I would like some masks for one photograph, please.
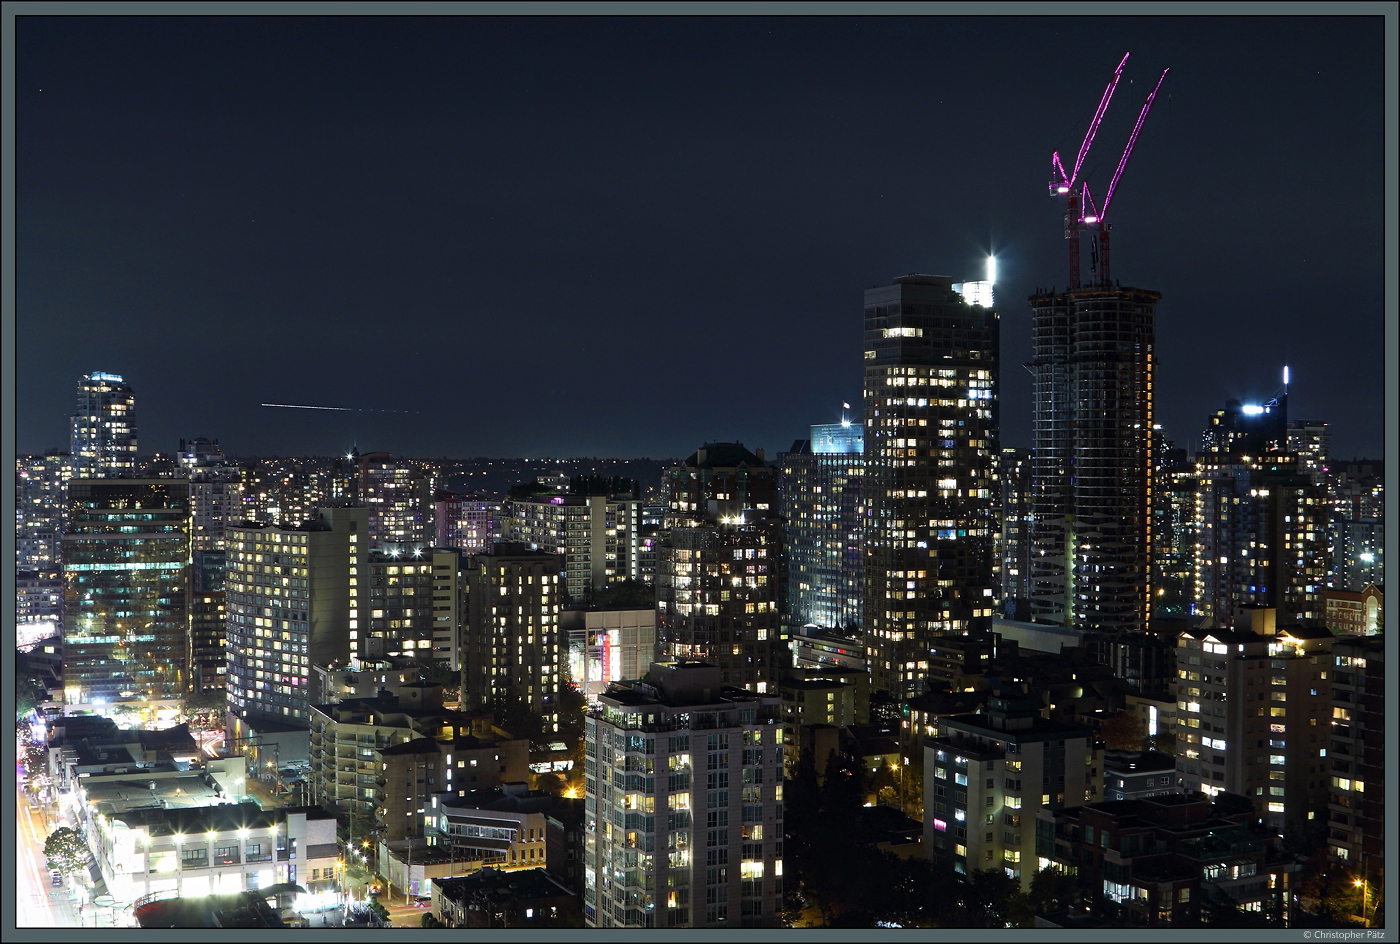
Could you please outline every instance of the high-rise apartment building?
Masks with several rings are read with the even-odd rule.
[[[1219,626],[1230,626],[1243,606],[1273,606],[1284,620],[1322,622],[1328,566],[1327,540],[1330,518],[1324,489],[1299,467],[1297,457],[1282,452],[1257,457],[1242,455],[1198,463],[1194,611]]]
[[[783,888],[782,823],[783,757],[780,698],[724,686],[719,668],[703,663],[656,663],[642,680],[616,683],[600,697],[601,707],[585,719],[584,915],[587,926],[597,928],[779,928]]]
[[[780,620],[779,556],[782,536],[777,518],[765,516],[750,521],[741,516],[719,522],[671,529],[665,545],[657,585],[656,661],[704,661],[717,666],[725,684],[771,694],[791,663]]]
[[[63,626],[66,699],[69,705],[90,705],[122,701],[151,703],[179,699],[188,684],[190,517],[188,482],[173,479],[75,478],[68,485],[68,529],[63,538],[64,615]]]
[[[458,548],[472,555],[488,550],[494,539],[494,524],[500,513],[500,504],[479,496],[462,495],[448,490],[438,489],[434,496],[436,546]]]
[[[421,548],[409,553],[370,551],[365,562],[366,580],[361,584],[362,616],[359,655],[371,659],[398,656],[456,664],[460,601],[459,570],[459,552],[450,548]]]
[[[1385,789],[1385,747],[1384,734],[1386,689],[1383,636],[1351,636],[1334,639],[1332,647],[1330,743],[1326,752],[1330,767],[1328,807],[1329,853],[1355,870],[1357,876],[1375,888],[1383,888],[1385,817],[1389,797]]]
[[[533,550],[522,544],[496,543],[490,551],[467,557],[463,578],[467,588],[467,620],[462,633],[462,706],[471,710],[494,708],[499,714],[509,705],[522,705],[538,718],[544,733],[557,732],[559,720],[559,693],[567,663],[567,646],[560,627],[562,600],[560,557],[555,554]]]
[[[192,513],[192,546],[198,550],[221,550],[224,545],[224,532],[227,527],[242,520],[243,510],[241,475],[237,469],[225,467],[204,467],[190,471],[190,482]]]
[[[911,274],[865,292],[864,402],[865,508],[864,628],[867,635],[873,687],[904,698],[920,693],[928,670],[927,641],[934,633],[963,632],[994,615],[997,493],[995,476],[1000,447],[998,422],[999,315],[990,308],[968,302],[948,277]]]
[[[1017,618],[1017,611],[1029,606],[1031,582],[1031,524],[1032,520],[1031,493],[1031,450],[1004,446],[1000,453],[998,473],[1000,530],[998,536],[998,596],[1006,615]]]
[[[779,455],[779,509],[782,520],[785,582],[784,620],[790,632],[807,624],[850,632],[859,630],[862,618],[863,556],[861,518],[864,461],[862,426],[847,423],[812,425],[810,439],[797,441],[790,452]]]
[[[227,530],[225,587],[229,730],[253,728],[262,723],[306,727],[309,717],[311,665],[344,662],[359,651],[367,626],[363,595],[367,571],[366,510],[360,506],[323,507],[316,516],[295,527],[247,522]]]
[[[92,372],[79,378],[77,389],[77,408],[71,419],[71,456],[75,476],[92,478],[134,473],[137,442],[134,392],[120,375],[102,372]]]
[[[780,617],[782,586],[782,529],[777,514],[777,470],[763,461],[762,449],[754,453],[737,443],[706,443],[682,463],[664,471],[662,486],[670,508],[657,557],[656,661],[706,661],[719,667],[724,684],[771,694],[790,662]]]
[[[683,526],[732,517],[747,510],[767,513],[777,508],[777,471],[765,462],[763,450],[750,451],[740,443],[711,442],[705,444],[679,465],[663,471],[662,492],[668,507],[664,522],[665,527]]]
[[[1112,633],[1144,631],[1152,612],[1149,555],[1152,544],[1154,391],[1155,342],[1154,313],[1161,294],[1142,289],[1094,284],[1062,292],[1040,291],[1031,297],[1033,355],[1029,365],[1034,375],[1033,562],[1031,616],[1038,621]]]
[[[72,466],[69,455],[52,452],[45,455],[21,457],[16,462],[17,480],[16,503],[16,563],[21,570],[50,571],[56,569],[61,561],[61,542],[67,506],[67,484],[71,476]]]
[[[507,499],[501,508],[499,529],[502,541],[525,544],[534,549],[559,555],[563,561],[564,590],[570,603],[581,604],[611,584],[639,578],[640,501],[628,496],[542,494],[529,497]]]
[[[1178,448],[1159,436],[1154,451],[1154,495],[1151,560],[1154,615],[1160,617],[1179,617],[1189,613],[1193,599],[1197,522],[1196,517],[1197,467],[1182,448]]]
[[[309,517],[314,517],[317,508],[335,502],[354,502],[358,493],[358,477],[353,456],[331,461],[282,458],[260,459],[243,467],[241,471],[242,511],[236,518],[281,526],[296,526]]]
[[[408,460],[393,460],[387,453],[370,453],[360,457],[360,499],[368,511],[370,546],[397,545],[402,547],[431,546],[435,535],[435,512],[432,498],[434,491],[431,476]]]
[[[1089,728],[1043,718],[1036,703],[1022,697],[993,695],[982,713],[938,717],[936,737],[925,738],[923,751],[925,847],[927,856],[964,874],[999,868],[1027,890],[1036,871],[1036,823],[1039,810],[1058,810],[1099,801],[1102,791],[1102,752]]]
[[[226,619],[224,577],[226,566],[226,552],[222,550],[204,550],[194,549],[192,553],[190,618],[190,651],[189,655],[191,688],[199,690],[223,690],[227,668]]]
[[[1184,788],[1214,796],[1223,791],[1249,797],[1263,819],[1276,829],[1325,816],[1333,704],[1331,696],[1332,634],[1324,628],[1278,627],[1274,609],[1258,608],[1245,612],[1237,629],[1190,629],[1179,635],[1176,736],[1177,773]]]
[[[1286,451],[1299,457],[1300,465],[1319,484],[1323,484],[1330,465],[1330,435],[1325,421],[1320,420],[1298,419],[1288,423],[1286,435]]]
[[[60,569],[51,568],[41,571],[16,569],[16,624],[49,624],[50,629],[60,623],[63,610],[63,581]],[[36,626],[28,628],[27,632],[43,632],[42,628]]]
[[[1384,487],[1383,462],[1379,460],[1355,460],[1329,463],[1327,480],[1331,510],[1330,542],[1331,554],[1329,584],[1336,588],[1359,590],[1370,584],[1384,585]]]

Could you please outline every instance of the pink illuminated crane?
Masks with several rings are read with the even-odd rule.
[[[1058,152],[1052,152],[1052,176],[1049,187],[1053,196],[1063,195],[1067,197],[1064,232],[1069,252],[1071,288],[1079,287],[1079,259],[1080,233],[1082,229],[1080,196],[1074,190],[1079,173],[1112,97],[1121,78],[1124,67],[1130,54],[1125,53],[1103,93],[1098,107],[1076,157],[1072,173],[1066,174]]]
[[[1169,69],[1163,69],[1156,85],[1143,104],[1126,146],[1108,186],[1101,209],[1095,205],[1086,181],[1079,181],[1078,175],[1121,76],[1128,57],[1125,53],[1104,93],[1081,147],[1072,172],[1066,175],[1057,150],[1052,155],[1052,176],[1050,187],[1052,195],[1066,195],[1065,235],[1069,249],[1070,289],[1080,286],[1079,250],[1081,233],[1088,229],[1094,233],[1097,250],[1095,257],[1099,283],[1109,284],[1109,225],[1105,220],[1105,216],[1144,123]],[[1080,192],[1075,192],[1076,182]]]

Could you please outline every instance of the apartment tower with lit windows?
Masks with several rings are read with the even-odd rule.
[[[782,527],[777,514],[777,470],[764,462],[762,449],[752,453],[740,443],[708,443],[663,475],[663,489],[670,500],[669,527],[660,543],[656,575],[657,601],[656,662],[705,661],[718,667],[724,683],[770,695],[792,664],[779,614],[782,591]]]
[[[79,378],[77,389],[77,409],[71,417],[71,456],[74,476],[101,477],[134,473],[137,447],[134,392],[121,375],[102,372],[92,372]]]
[[[783,757],[780,698],[724,685],[719,668],[705,663],[655,662],[643,679],[614,683],[600,698],[600,707],[585,718],[584,911],[586,926],[594,928],[781,928],[783,877],[782,825]]]
[[[1214,796],[1226,792],[1249,797],[1265,822],[1274,827],[1297,826],[1326,818],[1333,743],[1333,635],[1326,628],[1277,624],[1277,610],[1261,607],[1244,611],[1235,629],[1191,629],[1179,634],[1177,652],[1176,770],[1181,787]]]
[[[865,433],[865,524],[864,617],[873,687],[906,698],[921,693],[928,670],[930,642],[934,634],[967,631],[993,615],[998,495],[995,479],[1000,447],[998,407],[999,315],[987,305],[971,303],[948,276],[909,275],[865,292],[864,403]]]
[[[362,597],[366,574],[367,514],[363,506],[326,506],[297,527],[246,522],[226,530],[225,610],[226,618],[228,726],[231,738],[247,737],[249,730],[265,730],[267,724],[307,729],[311,699],[311,666],[344,662],[361,652],[366,620]]]
[[[467,594],[467,619],[463,628],[461,652],[461,702],[465,710],[494,710],[499,722],[511,706],[522,706],[539,720],[543,734],[557,733],[559,721],[559,694],[568,660],[567,643],[559,625],[563,593],[560,556],[516,543],[495,543],[489,551],[467,557],[463,577]]]

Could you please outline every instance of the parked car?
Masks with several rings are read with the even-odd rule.
[[[62,874],[57,870],[51,870],[51,884],[54,886],[62,886]]]

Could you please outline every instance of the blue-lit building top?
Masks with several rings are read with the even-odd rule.
[[[863,451],[863,426],[847,422],[831,424],[815,424],[810,427],[810,450],[812,454],[827,455],[837,454],[844,455],[861,455]]]

